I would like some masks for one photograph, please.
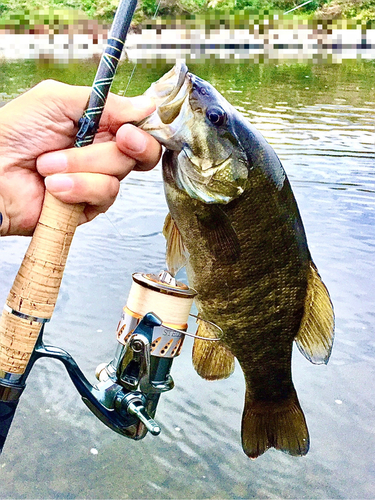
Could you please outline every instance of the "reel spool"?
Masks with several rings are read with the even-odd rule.
[[[186,331],[189,314],[196,292],[183,283],[179,282],[166,271],[162,271],[158,276],[152,274],[136,273],[132,274],[133,282],[126,305],[123,310],[122,316],[117,329],[117,339],[121,344],[125,344],[143,316],[151,311],[161,319],[162,327],[155,327],[151,347],[151,355],[160,357],[172,358],[180,354],[184,338],[183,333],[179,337],[175,330]]]

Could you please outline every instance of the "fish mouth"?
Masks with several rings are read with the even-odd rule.
[[[167,73],[157,81],[152,84],[148,90],[144,94],[152,99],[156,106],[156,112],[163,124],[171,124],[179,114],[182,106],[186,98],[189,94],[191,83],[190,74],[187,67],[184,63],[178,63]],[[143,125],[147,124],[149,116],[139,124],[146,130]]]
[[[233,155],[232,148],[227,149],[218,145],[214,127],[211,136],[208,130],[210,126],[205,117],[205,107],[211,100],[208,84],[188,71],[187,66],[183,63],[175,65],[171,70],[151,85],[144,95],[152,99],[156,107],[155,111],[137,125],[151,135],[169,150],[178,153],[173,166],[173,177],[178,188],[184,191],[191,197],[207,203],[221,203],[226,204],[238,197],[244,192],[243,179],[244,175],[237,176],[235,171],[237,160]],[[194,88],[198,88],[198,92],[194,94]]]
[[[183,63],[177,64],[168,72],[156,82],[151,85],[150,90],[153,95],[149,96],[153,98],[157,107],[170,103],[176,97],[184,83],[188,70],[187,66]]]

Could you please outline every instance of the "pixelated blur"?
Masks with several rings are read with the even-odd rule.
[[[227,62],[252,61],[256,63],[286,61],[319,63],[323,62],[336,63],[349,59],[356,60],[375,59],[375,23],[363,20],[343,19],[300,19],[296,14],[285,14],[268,11],[246,12],[213,12],[187,19],[152,20],[144,23],[142,27],[131,31],[128,36],[123,57],[143,65],[154,65],[162,60],[171,63],[179,60],[201,62],[211,59],[219,59]],[[45,11],[14,15],[0,25],[0,58],[10,59],[43,59],[64,62],[74,59],[86,59],[101,54],[107,39],[109,27],[102,25],[97,21],[83,17],[75,11],[52,9]]]
[[[7,60],[20,59],[39,59],[52,60],[63,63],[68,62],[73,59],[86,59],[101,54],[106,43],[109,26],[102,25],[98,21],[88,18],[79,12],[72,9],[60,9],[50,8],[11,14],[8,18],[0,19],[0,60],[3,58]]]

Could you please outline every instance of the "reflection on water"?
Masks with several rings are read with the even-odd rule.
[[[375,66],[370,63],[345,66],[247,66],[197,65],[192,70],[210,81],[255,124],[277,151],[290,178],[304,221],[312,255],[331,293],[336,313],[336,337],[332,358],[327,366],[312,366],[296,350],[293,360],[293,377],[308,423],[312,442],[309,454],[300,460],[271,450],[254,462],[247,459],[240,446],[240,425],[244,388],[243,378],[239,366],[229,380],[210,383],[199,379],[191,365],[191,339],[187,340],[181,356],[175,361],[173,372],[176,388],[161,398],[157,418],[164,428],[161,435],[134,442],[114,434],[93,417],[79,399],[62,367],[57,362],[42,360],[33,369],[0,463],[1,498],[30,498],[374,498],[375,468],[373,453],[375,444],[374,417],[375,342],[374,338],[375,280],[373,269],[375,243],[374,96]],[[115,346],[114,332],[129,289],[132,271],[157,271],[164,266],[164,242],[161,231],[166,211],[160,172],[159,168],[149,173],[133,173],[123,182],[120,196],[108,214],[79,229],[73,244],[56,312],[47,332],[47,340],[68,349],[93,383],[95,366],[113,357]],[[0,246],[1,266],[0,300],[4,301],[25,249],[26,240],[19,238],[3,238]],[[26,65],[24,88],[47,76],[83,84],[82,72]],[[137,67],[139,78],[130,85],[132,95],[142,91],[166,69],[154,68],[149,72]],[[15,86],[0,77],[1,93],[17,93],[22,65],[13,66]],[[124,82],[132,68],[121,67]],[[143,88],[135,87],[140,80]]]

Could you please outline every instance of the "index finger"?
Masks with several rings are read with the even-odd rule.
[[[76,124],[81,117],[86,107],[91,91],[90,87],[68,85],[54,80],[45,80],[29,91],[34,93],[34,97],[44,102],[51,102],[58,107],[63,116],[67,117]],[[100,128],[105,128],[115,133],[122,124],[132,121],[137,121],[141,120],[150,114],[155,110],[155,105],[151,99],[145,96],[130,97],[119,96],[109,92],[100,123]]]
[[[149,97],[143,96],[138,96],[130,98],[109,93],[100,122],[100,126],[99,129],[106,129],[115,134],[121,125],[125,123],[141,120],[152,113],[155,109],[155,104]],[[75,112],[76,121],[81,117],[83,111],[81,109],[79,116]],[[74,112],[72,109],[72,115]]]

